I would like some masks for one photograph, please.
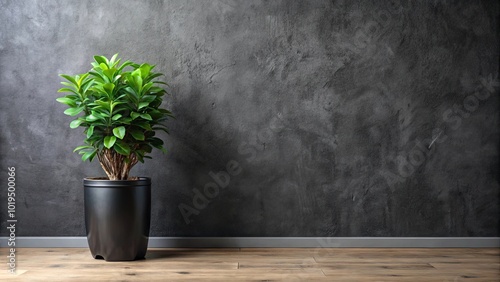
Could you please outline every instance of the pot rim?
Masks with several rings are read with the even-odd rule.
[[[138,177],[138,179],[134,180],[120,180],[98,179],[93,179],[89,177],[87,177],[83,179],[83,183],[85,187],[123,187],[151,185],[151,178],[149,177]]]

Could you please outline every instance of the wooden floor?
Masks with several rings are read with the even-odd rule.
[[[354,281],[500,281],[500,249],[481,249],[376,249],[332,248],[310,249],[306,248],[290,249],[149,249],[145,260],[126,262],[109,262],[93,259],[86,248],[57,248],[53,249],[39,248],[17,249],[17,275],[8,274],[7,263],[1,264],[4,269],[0,274],[0,281],[165,281]],[[1,255],[6,262],[7,249],[3,248]]]

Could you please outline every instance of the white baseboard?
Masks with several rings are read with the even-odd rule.
[[[481,248],[492,247],[496,248],[500,247],[500,237],[149,237],[149,248],[254,248],[258,247],[267,248],[300,248],[304,247],[311,248]],[[39,248],[76,247],[88,247],[88,245],[86,237],[16,237],[16,248]],[[0,247],[8,247],[8,237],[0,237]]]

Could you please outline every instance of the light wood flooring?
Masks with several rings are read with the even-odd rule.
[[[500,249],[495,248],[471,249],[458,248],[436,249],[407,248],[401,249],[386,248],[382,249],[374,248],[283,248],[276,249],[250,248],[218,249],[149,249],[145,260],[126,262],[109,262],[93,259],[88,249],[82,248],[25,248],[17,249],[17,275],[8,274],[7,257],[7,249],[3,248],[1,254],[3,271],[0,272],[0,281],[180,281],[359,281],[500,281]]]

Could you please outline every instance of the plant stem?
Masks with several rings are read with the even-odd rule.
[[[119,154],[116,151],[108,149],[104,149],[98,153],[98,158],[101,166],[107,175],[110,180],[124,180],[128,179],[130,171],[134,165],[138,162],[136,155],[132,153],[127,161],[127,157]]]

